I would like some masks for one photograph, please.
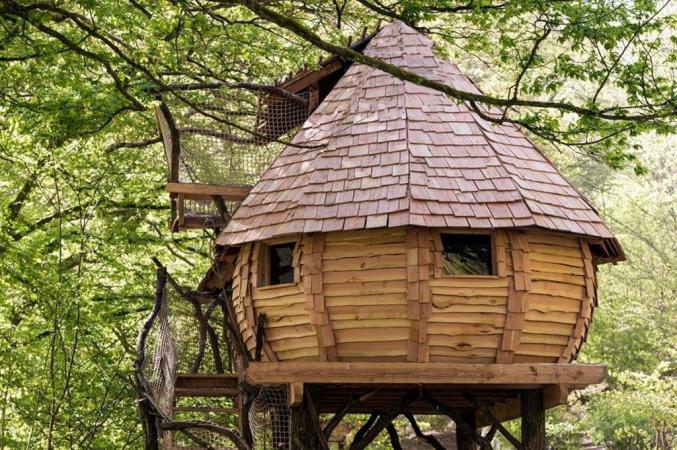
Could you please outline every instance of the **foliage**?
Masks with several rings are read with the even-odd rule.
[[[642,156],[649,171],[640,177],[628,172],[613,172],[602,170],[597,162],[577,161],[570,165],[564,164],[603,211],[624,247],[629,260],[616,266],[603,267],[600,272],[600,306],[596,312],[591,333],[581,356],[582,361],[608,363],[610,372],[608,391],[590,396],[590,401],[576,407],[582,407],[583,429],[597,442],[612,448],[671,448],[677,429],[675,395],[675,325],[677,310],[675,260],[677,249],[675,237],[675,175],[676,171],[674,153],[675,137],[660,138],[648,135],[635,142],[647,151]]]
[[[608,391],[592,398],[589,407],[588,427],[594,440],[612,449],[671,448],[677,423],[677,382],[671,377],[664,378],[664,374],[659,372],[649,376],[623,373],[621,378],[626,378],[619,389]]]

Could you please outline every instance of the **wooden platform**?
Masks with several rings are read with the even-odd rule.
[[[474,364],[452,363],[390,363],[352,362],[348,363],[334,362],[251,362],[245,373],[245,379],[254,385],[300,383],[323,384],[371,384],[384,386],[401,385],[440,385],[455,386],[472,385],[522,389],[528,387],[537,388],[551,385],[566,384],[575,389],[602,382],[607,375],[607,367],[602,365],[564,364],[550,363],[528,364]]]
[[[579,389],[602,382],[607,375],[606,365],[562,364],[553,363],[531,364],[475,364],[447,363],[287,362],[251,362],[245,373],[246,382],[259,386],[287,384],[290,392],[289,405],[299,405],[307,388],[314,391],[319,413],[335,413],[344,409],[348,413],[368,413],[387,410],[407,393],[416,390],[424,392],[441,404],[460,412],[476,411],[479,405],[487,407],[499,420],[508,420],[520,416],[520,392],[527,390],[542,390],[546,409],[565,403],[570,390]],[[440,414],[439,405],[426,401],[423,395],[407,407],[414,414]],[[483,425],[484,415],[477,415],[478,425]]]
[[[226,373],[222,374],[178,374],[175,384],[175,397],[237,397],[239,393],[238,384],[238,375],[234,373]]]

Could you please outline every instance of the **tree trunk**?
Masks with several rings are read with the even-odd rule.
[[[521,392],[521,401],[522,421],[521,425],[522,435],[522,442],[524,450],[546,450],[545,413],[543,394],[543,390],[537,389],[535,390],[525,390]]]

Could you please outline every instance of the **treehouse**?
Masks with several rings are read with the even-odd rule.
[[[198,288],[202,295],[220,295],[223,321],[240,356],[238,370],[244,397],[283,388],[286,404],[276,406],[271,435],[276,448],[324,448],[346,413],[373,414],[354,438],[351,449],[363,449],[383,430],[388,430],[395,449],[397,436],[390,421],[403,413],[417,430],[413,414],[446,414],[456,422],[459,449],[486,448],[498,430],[517,448],[544,449],[544,409],[565,402],[568,391],[603,381],[605,366],[572,364],[587,337],[596,303],[597,265],[624,260],[622,248],[590,204],[516,126],[491,121],[501,114],[454,100],[437,91],[407,82],[364,64],[342,64],[334,72],[309,71],[286,82],[290,87],[306,76],[325,88],[300,128],[222,223],[215,247],[216,262]],[[361,52],[465,92],[481,92],[454,64],[435,56],[430,39],[396,21],[358,43]],[[250,433],[252,401],[240,400],[240,436]],[[522,442],[511,436],[500,421],[522,416]],[[418,433],[436,449],[440,442]],[[320,414],[334,414],[322,425]],[[491,426],[484,436],[477,428]]]

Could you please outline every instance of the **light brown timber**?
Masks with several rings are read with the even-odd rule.
[[[287,241],[299,240],[294,253],[294,282],[277,286],[259,286],[260,243],[241,246],[233,276],[233,295],[236,313],[246,346],[253,351],[256,319],[261,312],[267,315],[265,359],[347,361],[487,362],[569,362],[579,350],[589,326],[595,303],[595,262],[586,240],[566,235],[535,231],[493,231],[494,274],[489,276],[447,276],[442,273],[443,253],[440,230],[415,227],[309,234],[288,237]],[[286,238],[277,238],[274,243],[284,242]]]
[[[379,385],[392,384],[471,385],[483,384],[502,386],[524,385],[539,386],[554,384],[565,384],[579,387],[602,382],[606,376],[607,368],[603,365],[563,364],[551,363],[537,364],[479,364],[420,362],[288,362],[251,362],[245,372],[245,378],[249,383],[267,385],[298,382],[324,384],[375,384]]]

